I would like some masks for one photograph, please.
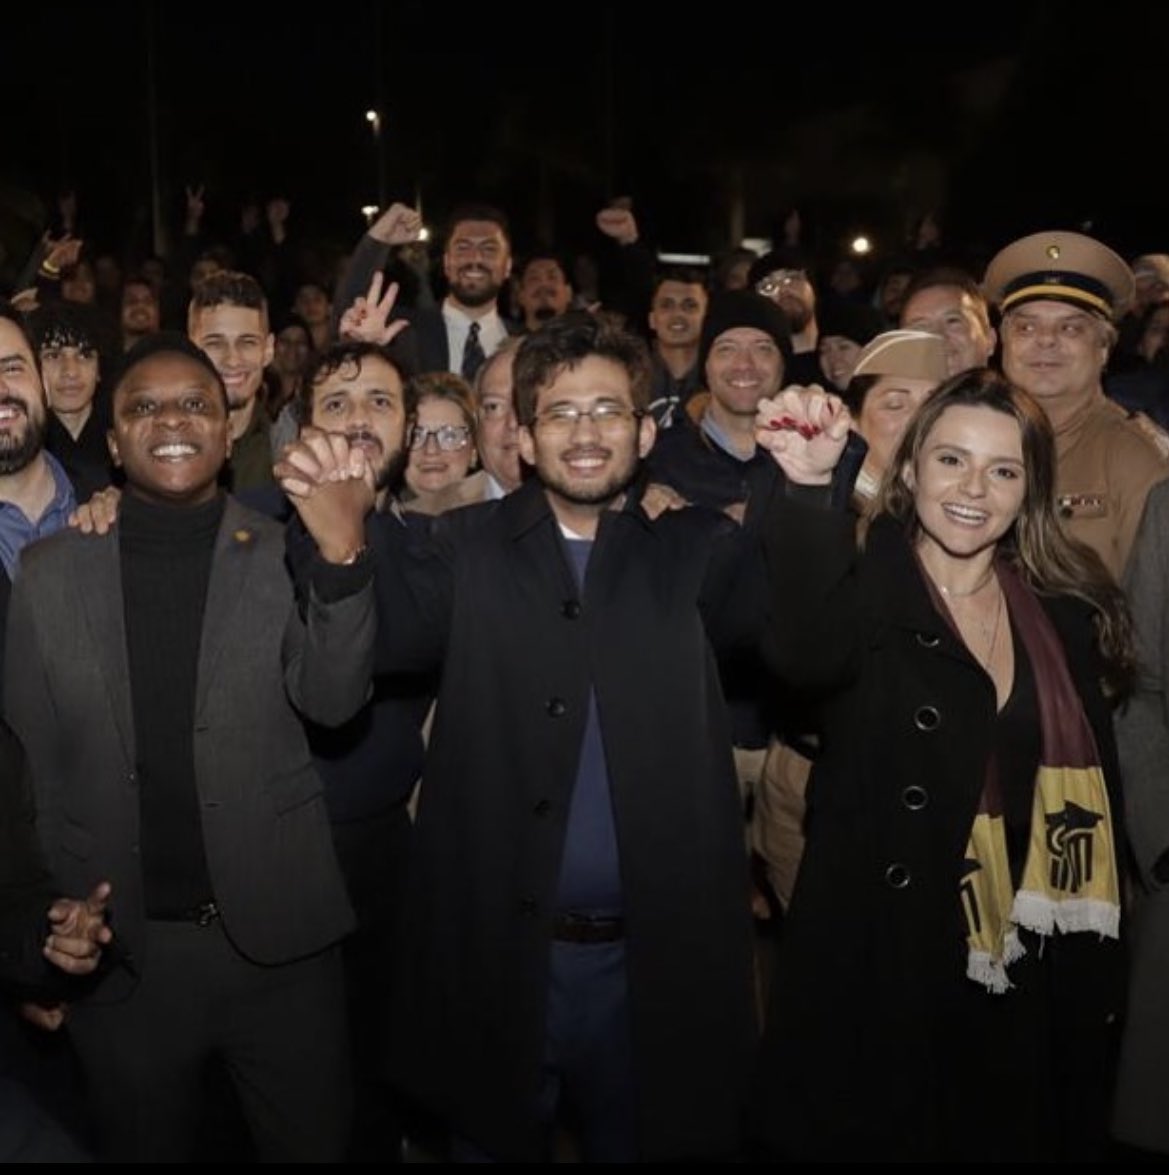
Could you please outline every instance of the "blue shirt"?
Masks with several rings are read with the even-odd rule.
[[[598,915],[618,914],[623,907],[617,835],[611,797],[611,786],[602,738],[595,693],[590,691],[589,708],[568,815],[566,836],[558,883],[557,904],[561,911]],[[566,538],[565,543],[578,585],[582,589],[592,541]]]
[[[29,520],[20,507],[10,502],[0,500],[0,562],[10,578],[14,575],[20,551],[31,542],[55,533],[66,525],[69,514],[77,507],[72,485],[59,462],[48,453],[42,450],[42,457],[48,463],[56,488],[53,498],[37,521]]]

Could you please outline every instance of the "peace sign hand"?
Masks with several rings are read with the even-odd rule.
[[[383,296],[382,291],[385,275],[378,271],[373,277],[366,295],[358,297],[342,315],[339,325],[339,335],[345,340],[369,342],[385,347],[410,324],[406,319],[389,320],[399,292],[398,284],[391,281]]]

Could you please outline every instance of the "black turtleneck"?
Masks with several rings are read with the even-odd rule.
[[[206,861],[195,778],[193,736],[196,678],[205,604],[215,542],[225,506],[223,494],[198,507],[153,504],[128,493],[122,497],[119,527],[125,622],[140,793],[140,847],[147,917],[173,918],[214,897]]]

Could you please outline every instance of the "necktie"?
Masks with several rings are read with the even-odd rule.
[[[479,341],[480,324],[472,321],[464,348],[461,363],[461,374],[467,381],[472,381],[485,358],[485,354],[482,346]]]

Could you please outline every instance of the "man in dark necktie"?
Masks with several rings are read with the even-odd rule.
[[[461,371],[463,378],[472,382],[485,358],[484,349],[479,339],[480,327],[478,321],[471,321],[469,330],[462,354]]]

